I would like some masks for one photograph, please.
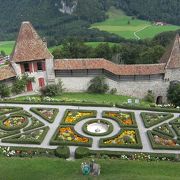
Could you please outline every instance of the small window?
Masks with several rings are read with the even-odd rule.
[[[43,70],[42,63],[43,62],[37,62],[37,69],[38,71],[42,71]]]
[[[24,63],[24,70],[25,72],[29,72],[30,71],[29,64],[30,63]]]

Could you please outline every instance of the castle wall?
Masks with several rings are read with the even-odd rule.
[[[109,85],[110,89],[115,88],[117,89],[117,93],[120,95],[124,95],[133,96],[139,98],[145,98],[143,97],[147,94],[148,90],[152,90],[156,97],[160,96],[164,96],[163,97],[164,102],[166,99],[166,94],[169,83],[164,81],[165,80],[139,81],[117,81],[106,78],[106,80]],[[65,91],[74,92],[81,92],[86,91],[90,81],[93,77],[61,77],[57,78],[56,79],[56,84],[60,78],[63,82],[64,86],[64,88],[67,90]]]

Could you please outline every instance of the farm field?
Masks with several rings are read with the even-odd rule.
[[[96,23],[91,26],[91,28],[97,28],[101,30],[111,32],[109,33],[114,33],[127,39],[139,39],[152,38],[156,35],[162,32],[169,31],[174,31],[178,29],[180,29],[180,26],[171,25],[161,26],[156,26],[151,23],[152,22],[136,19],[133,20],[133,18],[124,14],[124,12],[116,9],[112,7],[109,11],[108,13],[109,17],[110,18],[104,21],[105,22]]]

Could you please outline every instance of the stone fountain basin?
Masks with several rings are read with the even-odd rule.
[[[92,132],[90,133],[95,133],[99,134],[104,133],[108,131],[109,127],[107,124],[103,123],[100,122],[100,123],[97,122],[96,124],[96,122],[94,123],[88,124],[87,127],[87,131]]]

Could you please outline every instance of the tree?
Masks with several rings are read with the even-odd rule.
[[[167,97],[170,102],[176,106],[180,106],[180,82],[171,82],[169,86]]]
[[[112,57],[112,52],[111,48],[108,43],[102,43],[98,45],[95,49],[95,57],[100,58],[104,58],[110,60]]]
[[[107,83],[106,85],[105,78],[104,76],[98,76],[94,78],[90,81],[90,86],[88,88],[88,92],[93,93],[97,93],[102,94],[106,93],[109,89],[109,87]]]

